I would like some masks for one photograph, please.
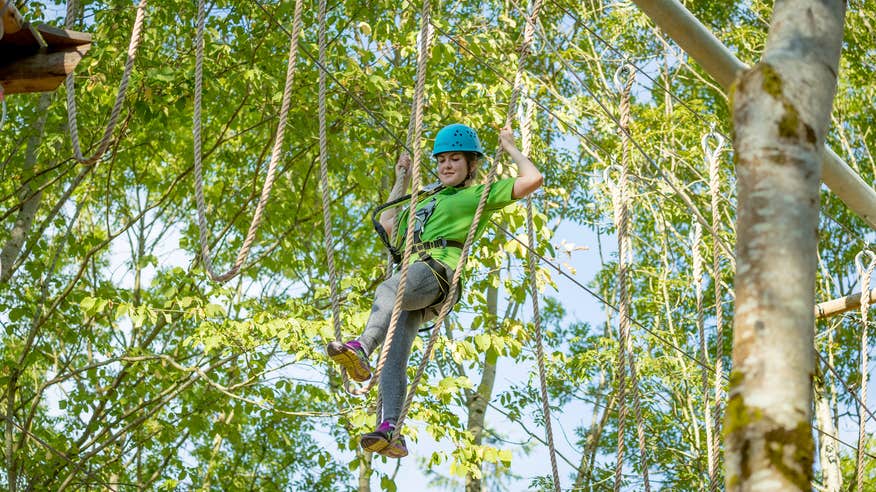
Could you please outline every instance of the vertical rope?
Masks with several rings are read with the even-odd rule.
[[[694,220],[692,239],[693,273],[697,314],[697,326],[700,349],[701,382],[704,408],[704,423],[706,438],[707,464],[708,472],[709,489],[713,490],[717,485],[715,456],[713,452],[713,443],[714,437],[712,428],[713,424],[710,402],[710,383],[707,370],[709,362],[707,343],[704,326],[703,289],[703,259],[701,254],[702,242],[702,225]]]
[[[537,262],[534,253],[537,246],[535,229],[533,222],[533,210],[532,197],[528,196],[526,202],[526,222],[529,244],[527,251],[527,261],[533,313],[533,324],[535,328],[535,338],[542,404],[542,408],[545,424],[545,430],[550,456],[554,487],[555,492],[560,492],[560,480],[557,463],[556,452],[553,436],[549,399],[547,388],[544,349],[543,334],[539,306],[539,291],[537,281]],[[521,128],[522,154],[529,156],[531,148],[531,127],[535,106],[531,100],[526,105],[525,114]]]
[[[860,418],[859,425],[856,468],[856,492],[863,492],[864,478],[864,461],[866,438],[866,409],[865,404],[867,396],[868,372],[868,313],[870,300],[869,289],[870,280],[876,264],[876,254],[869,250],[863,250],[856,255],[855,262],[858,274],[861,280],[861,303],[860,308],[862,324],[860,366],[861,375],[860,404],[859,414]],[[866,253],[870,262],[865,269],[863,265],[863,257]]]
[[[334,258],[334,244],[330,206],[328,175],[328,155],[326,113],[326,0],[320,0],[318,6],[318,63],[321,68],[318,72],[318,122],[321,202],[322,206],[324,241],[324,246],[329,274],[329,278],[333,329],[337,339],[341,338],[340,304],[338,297],[339,285]],[[342,367],[342,375],[344,387],[349,391],[349,379],[345,371]]]
[[[625,364],[629,372],[631,393],[633,397],[633,408],[636,424],[640,456],[640,463],[645,491],[650,492],[645,436],[639,393],[635,358],[630,335],[630,294],[628,289],[629,275],[629,266],[632,261],[632,254],[630,234],[627,184],[630,161],[629,145],[630,95],[635,78],[635,70],[624,64],[615,75],[615,80],[619,86],[621,72],[626,71],[627,77],[621,93],[619,129],[621,133],[622,164],[616,190],[615,220],[617,225],[618,243],[619,323],[620,346],[618,359],[619,365]],[[618,456],[623,454],[621,413],[626,418],[626,411],[619,411]],[[615,490],[620,490],[622,463],[615,469]],[[625,406],[621,398],[620,403],[622,410]]]
[[[4,88],[2,84],[0,84],[0,105],[2,105],[2,115],[0,115],[0,131],[4,127],[7,117],[7,104],[5,98],[5,93]]]
[[[397,428],[401,429],[412,402],[416,389],[428,363],[438,336],[439,331],[446,316],[453,306],[458,287],[458,283],[467,261],[472,243],[492,185],[497,173],[499,159],[502,153],[502,149],[499,145],[495,154],[486,179],[484,188],[465,241],[461,250],[460,258],[449,286],[447,297],[436,319],[427,344],[424,350],[424,355],[413,379],[397,423]],[[527,19],[524,35],[520,48],[515,83],[510,97],[508,110],[506,114],[505,125],[509,125],[517,111],[517,103],[522,84],[524,65],[534,34],[534,28],[543,0],[534,0],[531,12]]]
[[[423,113],[422,109],[425,92],[426,67],[428,58],[431,39],[429,32],[431,7],[430,0],[424,0],[422,7],[421,16],[420,46],[418,52],[413,122],[412,131],[409,140],[413,153],[411,163],[411,211],[409,217],[413,218],[413,212],[416,205],[420,186],[420,164],[422,149],[420,142],[422,131],[422,125]],[[366,385],[358,389],[348,390],[355,395],[361,395],[366,393],[377,384],[388,354],[401,313],[401,305],[407,280],[408,268],[413,247],[415,220],[408,220],[405,239],[405,244],[395,301],[387,332],[374,373]],[[400,418],[396,428],[401,428]]]
[[[204,0],[199,0],[198,6],[197,30],[195,43],[196,54],[194,107],[193,125],[195,186],[201,256],[206,271],[212,280],[218,282],[226,282],[237,275],[248,256],[263,216],[275,178],[280,156],[282,151],[288,114],[291,106],[292,83],[296,69],[295,61],[297,57],[298,40],[302,25],[303,0],[296,0],[293,27],[288,55],[286,77],[276,135],[265,179],[254,215],[241,248],[231,269],[224,273],[217,273],[214,269],[211,253],[207,237],[208,228],[203,188],[201,121],[201,108],[203,77],[205,14]]]
[[[137,10],[129,44],[125,66],[108,124],[94,154],[89,157],[84,157],[81,150],[78,131],[77,110],[75,95],[75,78],[73,73],[68,74],[65,82],[68,111],[68,125],[75,159],[81,163],[87,165],[93,164],[105,154],[109,147],[126,95],[130,76],[136,57],[146,12],[147,0],[140,0]],[[65,28],[71,28],[75,19],[78,9],[77,0],[68,0],[65,21]]]
[[[712,272],[713,286],[715,293],[716,347],[714,385],[714,424],[713,436],[721,436],[721,412],[723,397],[723,359],[724,355],[723,308],[721,284],[721,272],[720,263],[721,259],[719,234],[721,221],[719,203],[720,197],[720,162],[719,157],[724,145],[724,138],[713,129],[703,137],[701,144],[709,166],[709,185],[711,197],[711,229],[713,252]],[[718,440],[713,440],[709,445],[709,468],[710,492],[718,492],[720,488],[720,482],[718,478],[718,465],[719,457]],[[710,137],[716,141],[716,145],[712,148],[709,144]]]

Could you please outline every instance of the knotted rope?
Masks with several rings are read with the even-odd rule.
[[[712,433],[715,437],[721,435],[721,404],[723,400],[723,359],[724,355],[723,332],[723,307],[721,285],[721,274],[720,263],[721,259],[719,234],[721,222],[719,203],[721,198],[720,191],[720,154],[724,149],[725,139],[713,129],[707,134],[703,136],[701,143],[703,152],[709,166],[709,186],[711,197],[711,230],[713,251],[712,276],[715,295],[716,345],[714,387],[714,429]],[[710,492],[718,492],[722,485],[718,478],[719,447],[717,439],[712,439],[708,444],[708,470],[710,485]],[[714,147],[709,144],[710,139],[716,140]]]
[[[125,66],[108,124],[94,154],[89,157],[84,157],[81,150],[78,131],[77,110],[75,95],[75,79],[73,73],[68,74],[65,82],[68,113],[68,125],[75,159],[82,164],[91,165],[103,156],[109,147],[126,95],[130,76],[136,57],[146,12],[147,0],[140,0],[137,10],[129,44]],[[73,25],[78,9],[77,0],[68,0],[65,21],[65,27],[70,29]]]
[[[542,408],[545,424],[545,430],[550,456],[554,487],[555,492],[560,492],[560,481],[553,435],[548,393],[547,389],[543,335],[539,306],[539,291],[537,281],[537,262],[534,253],[536,246],[536,233],[533,222],[533,211],[532,196],[526,199],[526,222],[529,244],[527,251],[527,261],[533,313],[533,324],[535,328],[535,338],[542,404]],[[526,106],[526,111],[521,129],[522,153],[526,156],[530,155],[531,139],[531,126],[535,105],[530,100]]]
[[[619,491],[621,487],[624,449],[624,431],[627,409],[624,399],[626,380],[625,367],[629,370],[631,391],[633,398],[633,408],[636,420],[641,466],[645,491],[649,492],[648,463],[638,387],[636,364],[630,334],[630,296],[628,288],[629,276],[629,266],[632,261],[632,255],[630,234],[627,183],[630,164],[630,154],[629,150],[630,138],[629,126],[630,118],[630,95],[635,78],[635,71],[627,65],[622,65],[615,74],[615,83],[619,87],[621,74],[626,70],[627,76],[621,91],[619,130],[621,134],[621,165],[618,181],[614,189],[615,217],[618,239],[619,330],[618,373],[618,399],[619,403],[618,422],[618,448],[614,490]]]
[[[859,413],[860,417],[858,439],[856,467],[856,492],[863,492],[864,478],[864,457],[866,449],[866,409],[865,404],[867,396],[868,372],[868,313],[870,300],[869,287],[872,274],[876,266],[876,254],[869,250],[865,250],[858,253],[855,258],[856,269],[861,280],[861,303],[860,308],[862,324],[860,366],[861,373],[860,404]],[[866,269],[863,264],[864,255],[868,256],[869,262]]]
[[[709,486],[710,491],[716,486],[716,478],[715,473],[717,469],[713,452],[713,422],[710,403],[710,382],[708,376],[709,359],[704,325],[703,290],[703,260],[701,252],[702,244],[702,225],[695,220],[693,224],[692,241],[693,273],[697,314],[696,322],[699,340],[700,353],[701,382],[704,410],[704,424],[706,436],[706,444]]]
[[[197,25],[194,108],[193,126],[194,150],[194,169],[195,185],[201,255],[205,270],[213,281],[226,282],[238,274],[249,253],[262,219],[271,191],[283,146],[287,118],[291,105],[292,82],[295,74],[299,34],[302,27],[303,0],[296,0],[292,32],[287,63],[286,78],[276,136],[265,179],[256,209],[243,244],[231,269],[219,275],[214,269],[210,248],[207,237],[208,227],[206,217],[206,207],[204,198],[203,183],[201,140],[201,108],[203,73],[205,14],[204,0],[199,0]]]

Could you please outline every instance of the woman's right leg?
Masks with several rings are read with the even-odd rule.
[[[393,336],[385,364],[381,372],[380,389],[383,407],[383,421],[374,432],[368,433],[361,436],[360,443],[365,450],[376,452],[394,458],[399,458],[407,455],[408,451],[404,437],[400,435],[396,436],[396,425],[405,399],[407,388],[407,365],[413,343],[424,316],[424,309],[414,311],[403,311],[399,319],[399,325]]]
[[[367,354],[371,354],[384,340],[387,333],[396,296],[396,292],[400,278],[400,271],[396,273],[377,287],[371,314],[362,334],[358,339]],[[402,311],[420,311],[433,304],[439,299],[442,294],[441,288],[429,265],[418,261],[409,266],[407,279],[401,305]],[[400,321],[398,330],[404,325]]]
[[[353,380],[361,382],[370,379],[371,375],[369,356],[385,339],[395,301],[396,293],[401,274],[397,271],[393,276],[380,284],[376,290],[372,311],[363,333],[359,338],[345,343],[338,340],[330,342],[326,348],[328,355],[345,369]],[[403,313],[411,311],[420,311],[436,302],[442,294],[441,288],[430,266],[422,262],[415,262],[409,266],[407,279],[401,307]],[[398,330],[403,331],[404,322],[400,321]],[[408,363],[406,356],[402,364]]]

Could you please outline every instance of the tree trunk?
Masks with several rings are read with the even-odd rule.
[[[9,237],[0,252],[0,282],[7,282],[14,272],[12,266],[16,261],[41,203],[42,191],[35,192],[30,184],[25,184],[21,189],[19,196],[23,203],[19,211]],[[37,159],[37,151],[42,141],[43,132],[48,114],[47,109],[52,100],[52,93],[41,94],[36,110],[37,118],[32,129],[32,133],[28,140],[22,172],[21,181],[23,182],[30,177]],[[38,188],[39,184],[33,186]]]
[[[474,445],[482,445],[486,409],[491,399],[495,381],[497,357],[491,356],[488,350],[485,355],[484,364],[481,380],[476,392],[472,393],[467,403],[468,411],[468,430],[472,433]],[[490,286],[487,290],[487,309],[491,319],[487,325],[490,330],[496,330],[498,303],[498,288]],[[482,479],[469,474],[466,478],[466,492],[479,492],[483,491]]]
[[[358,474],[358,492],[371,492],[370,481],[373,471],[372,463],[373,457],[373,453],[365,451],[361,449],[357,449],[357,454],[360,460]]]
[[[726,485],[728,491],[810,491],[814,450],[811,427],[814,317],[813,313],[816,259],[818,207],[822,151],[836,85],[845,9],[844,2],[837,0],[787,0],[776,2],[763,60],[737,80],[732,104],[738,183],[737,265],[733,363],[725,420],[726,446]]]
[[[822,371],[818,371],[817,377],[815,381],[815,407],[817,426],[824,432],[819,437],[819,453],[822,476],[823,491],[828,492],[840,492],[842,485],[842,473],[840,467],[838,444],[835,438],[827,436],[837,436],[837,431],[833,424],[826,384],[825,377]]]

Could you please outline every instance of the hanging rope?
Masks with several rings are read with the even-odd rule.
[[[443,304],[433,327],[421,361],[413,379],[397,423],[397,430],[401,428],[409,410],[419,382],[429,361],[441,327],[446,316],[454,304],[458,287],[458,283],[467,261],[471,245],[490,192],[491,187],[497,173],[499,159],[503,153],[500,145],[495,154],[486,179],[484,188],[461,252],[460,258],[449,286],[447,298]],[[517,104],[522,86],[524,64],[528,55],[534,32],[534,28],[543,0],[534,0],[531,12],[527,19],[522,42],[520,48],[516,75],[509,102],[508,110],[506,114],[505,125],[510,125],[517,109]],[[395,436],[402,435],[398,431]]]
[[[415,97],[412,102],[411,111],[411,115],[406,136],[405,149],[410,149],[419,144],[413,142],[415,130],[417,126],[417,108],[422,106],[425,93],[425,87],[423,87],[422,97]],[[378,396],[376,401],[375,426],[379,426],[383,422],[382,413],[382,396],[378,391]],[[425,45],[427,48],[431,47],[432,39],[432,34],[431,25],[427,24],[424,29],[422,25],[420,36],[428,36]],[[385,278],[389,279],[394,272],[394,263],[392,257],[392,252],[387,252],[387,264]],[[393,230],[397,230],[400,220],[400,215],[396,214],[393,223]],[[390,195],[389,200],[390,201],[405,193],[403,188],[399,190],[398,196]],[[421,52],[423,44],[420,43],[418,51],[418,61]],[[422,129],[420,129],[417,139],[421,138]],[[425,80],[425,68],[424,68],[422,80]],[[422,123],[422,117],[418,120]],[[428,56],[422,59],[427,60]],[[417,80],[420,80],[419,75]]]
[[[694,220],[693,225],[692,240],[693,274],[697,315],[696,323],[698,332],[700,351],[701,380],[704,410],[704,423],[706,438],[706,442],[709,488],[711,490],[717,487],[716,466],[716,457],[713,452],[713,423],[710,404],[710,383],[708,375],[708,368],[709,360],[704,325],[703,290],[703,261],[701,253],[702,243],[702,226]]]
[[[2,115],[0,115],[0,131],[4,127],[7,117],[7,104],[5,98],[5,93],[4,88],[2,84],[0,84],[0,106],[2,106]]]
[[[324,236],[324,247],[326,254],[329,278],[333,328],[337,339],[341,339],[341,325],[339,295],[339,282],[334,259],[334,244],[330,206],[328,175],[328,155],[326,113],[326,69],[318,70],[318,125],[320,176],[320,186]],[[327,67],[326,60],[326,0],[320,0],[318,7],[318,62],[321,68]],[[342,378],[345,389],[349,392],[349,380],[346,370],[342,368]]]
[[[702,138],[701,145],[709,167],[709,184],[711,199],[711,230],[713,251],[712,276],[715,295],[716,343],[714,393],[714,436],[721,436],[721,406],[723,399],[723,359],[724,355],[723,314],[723,307],[721,285],[721,271],[720,264],[721,258],[719,233],[721,224],[720,210],[719,206],[721,198],[720,191],[720,155],[724,148],[725,138],[713,129]],[[712,440],[709,446],[709,468],[710,492],[718,492],[721,485],[718,476],[719,449],[717,440]],[[713,147],[709,143],[710,138],[717,142]]]
[[[130,76],[136,57],[146,12],[147,0],[140,0],[137,10],[129,44],[125,66],[108,124],[94,154],[89,157],[84,157],[81,150],[78,131],[77,108],[75,97],[75,79],[73,73],[68,74],[65,82],[68,113],[68,125],[75,159],[82,164],[91,165],[103,156],[109,147],[126,95]],[[66,29],[72,28],[78,9],[77,0],[68,0],[65,22]]]
[[[630,95],[635,78],[635,73],[631,66],[622,65],[615,74],[615,86],[622,87],[620,109],[619,130],[621,134],[621,165],[618,181],[614,189],[615,217],[618,239],[618,267],[619,311],[619,347],[617,363],[618,369],[618,400],[619,404],[618,421],[618,448],[614,490],[619,491],[622,484],[622,474],[624,447],[624,429],[627,412],[624,395],[626,383],[625,369],[629,369],[630,387],[633,398],[633,409],[636,420],[637,432],[644,488],[646,492],[650,491],[644,427],[642,418],[635,359],[630,334],[630,294],[628,289],[629,275],[629,265],[632,260],[632,256],[627,198],[627,179],[630,163],[629,143],[630,139],[629,125],[630,119]],[[624,70],[628,75],[622,86],[620,80]]]
[[[861,326],[862,326],[860,359],[861,363],[861,382],[860,397],[861,407],[859,411],[860,420],[859,424],[858,447],[856,466],[856,492],[863,492],[863,488],[865,475],[863,467],[864,463],[864,454],[866,439],[866,416],[863,402],[866,402],[867,395],[868,373],[868,319],[870,282],[872,274],[876,266],[876,254],[869,250],[865,250],[858,253],[855,258],[855,264],[861,283]],[[868,257],[869,262],[866,269],[863,264],[864,254]]]
[[[535,337],[543,415],[544,417],[546,438],[549,450],[555,491],[560,492],[560,480],[557,463],[556,452],[553,437],[549,400],[546,378],[543,335],[539,306],[539,291],[537,281],[537,261],[532,252],[536,249],[536,234],[533,222],[533,210],[532,197],[528,196],[526,202],[526,222],[529,244],[527,251],[527,260],[533,312],[533,324],[535,328]],[[530,100],[527,105],[521,129],[522,151],[524,155],[529,156],[531,148],[531,126],[534,115],[534,105]]]
[[[201,122],[201,108],[203,73],[205,14],[204,0],[199,0],[197,25],[194,108],[193,126],[194,150],[194,173],[201,255],[205,270],[214,282],[226,282],[237,275],[247,258],[259,227],[269,198],[282,150],[287,119],[291,104],[292,83],[295,73],[299,34],[302,26],[303,0],[296,0],[295,10],[287,64],[286,78],[276,136],[266,175],[257,206],[242,246],[231,269],[221,275],[214,270],[210,248],[207,237],[208,227],[206,217],[206,208],[203,189]]]
[[[420,164],[422,149],[420,142],[422,131],[422,125],[423,113],[422,109],[425,92],[426,69],[431,39],[430,30],[430,0],[424,0],[421,12],[421,19],[420,42],[417,63],[417,76],[415,88],[415,100],[413,106],[413,124],[408,127],[413,133],[408,137],[413,153],[411,161],[411,209],[416,206],[420,185]],[[366,393],[377,384],[391,346],[401,313],[401,305],[407,280],[408,267],[413,249],[415,220],[408,220],[405,239],[405,247],[403,252],[396,297],[385,340],[381,350],[379,358],[371,379],[363,387],[349,391],[355,395],[362,395]],[[398,420],[397,429],[401,429],[401,419]],[[336,329],[336,336],[341,337]]]

